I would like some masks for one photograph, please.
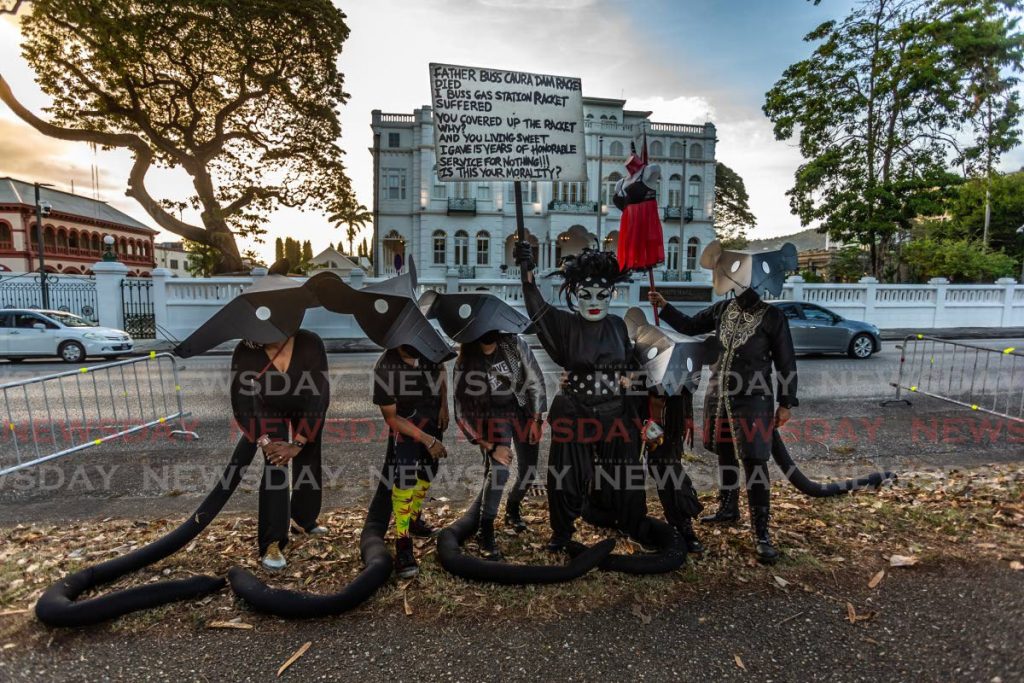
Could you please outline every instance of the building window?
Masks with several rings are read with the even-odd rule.
[[[454,197],[458,199],[469,199],[473,198],[472,187],[469,182],[457,182],[453,184],[453,189]]]
[[[406,174],[403,169],[383,168],[384,182],[384,199],[389,200],[406,200]]]
[[[486,231],[479,231],[476,236],[476,243],[477,253],[476,264],[479,266],[488,266],[490,262],[490,234]]]
[[[171,271],[172,270],[177,270],[179,267],[179,261],[176,259],[171,259],[169,262]]]
[[[400,147],[401,138],[399,133],[393,132],[388,134],[388,148],[396,148]]]
[[[666,258],[666,269],[675,271],[679,269],[679,237],[672,237],[668,240],[668,244]]]
[[[433,265],[445,265],[446,261],[446,252],[447,246],[446,233],[440,229],[433,232],[432,240],[433,260]]]
[[[11,226],[4,222],[0,222],[0,249],[13,249],[14,245],[13,242],[13,232]]]
[[[693,271],[697,269],[698,255],[700,248],[700,240],[696,237],[692,237],[687,241],[686,256],[686,270]]]
[[[690,145],[689,150],[689,154],[690,158],[695,159],[704,159],[703,147],[699,144],[695,143]]]
[[[611,204],[614,196],[616,183],[623,178],[620,174],[616,172],[611,174],[606,178],[603,189],[602,203],[605,205]]]
[[[669,185],[668,190],[668,201],[667,206],[672,207],[681,207],[682,191],[682,176],[678,174],[672,174],[668,181]]]
[[[698,175],[692,175],[689,180],[688,188],[687,207],[696,209],[700,209],[701,205],[701,177]]]
[[[553,189],[553,197],[555,201],[574,203],[582,203],[587,201],[588,194],[586,184],[578,182],[555,182]]]
[[[477,196],[479,200],[484,201],[491,201],[491,188],[490,184],[479,184],[477,191]]]
[[[649,147],[649,155],[661,157],[663,154],[663,144],[659,141],[653,141]]]
[[[454,240],[454,261],[456,266],[464,266],[468,265],[468,245],[469,243],[467,231],[460,230],[455,233]]]
[[[448,187],[446,183],[436,182],[433,187],[433,198],[436,199],[443,200],[447,199],[448,195]]]
[[[675,158],[680,158],[684,156],[683,147],[681,143],[677,142],[673,142],[670,147],[670,157]]]
[[[539,202],[538,189],[538,185],[536,181],[523,183],[522,187],[523,201],[524,205]],[[514,207],[515,196],[514,187],[514,183],[508,183],[507,188],[507,202]]]
[[[623,144],[619,141],[614,141],[610,144],[609,151],[609,155],[613,157],[624,157],[624,149]]]

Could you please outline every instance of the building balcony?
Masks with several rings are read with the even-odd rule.
[[[684,213],[681,207],[675,206],[667,206],[663,208],[663,220],[667,221],[671,220],[678,221],[683,214],[686,223],[694,221],[694,211],[693,207],[687,207]]]
[[[460,278],[467,279],[476,279],[476,268],[473,266],[464,265],[460,265],[455,267],[457,271]]]
[[[689,270],[666,270],[663,277],[664,281],[673,282],[691,282],[693,273]]]
[[[449,198],[447,201],[447,214],[466,214],[475,215],[477,212],[477,200],[474,198]]]
[[[560,213],[580,213],[593,214],[597,212],[597,202],[574,202],[554,200],[548,203],[548,211]]]

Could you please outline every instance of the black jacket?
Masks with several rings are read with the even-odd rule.
[[[794,348],[787,318],[780,309],[761,300],[753,290],[749,289],[736,298],[720,301],[691,317],[668,304],[661,311],[661,319],[677,331],[692,336],[715,332],[719,347],[719,356],[712,368],[712,375],[708,393],[717,393],[722,386],[723,324],[726,328],[725,333],[740,340],[746,338],[736,349],[729,374],[725,381],[729,396],[739,398],[745,396],[772,395],[772,365],[776,372],[775,398],[780,405],[787,408],[797,406],[797,373]],[[732,309],[733,317],[728,316],[729,307],[734,301],[741,315],[735,317],[736,309]]]

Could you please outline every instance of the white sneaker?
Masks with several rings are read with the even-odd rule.
[[[307,533],[312,536],[325,536],[329,534],[329,529],[321,525],[318,525],[311,529]]]
[[[278,545],[272,544],[261,560],[262,564],[266,569],[274,571],[280,570],[286,567],[287,563]]]

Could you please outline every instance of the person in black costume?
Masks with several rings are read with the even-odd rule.
[[[724,251],[716,240],[704,250],[701,265],[714,271],[716,291],[721,295],[731,290],[736,296],[720,301],[691,317],[674,308],[656,291],[649,294],[650,301],[661,310],[661,319],[675,330],[688,335],[715,333],[719,350],[705,398],[704,413],[704,446],[718,455],[720,483],[718,511],[700,520],[707,523],[735,523],[739,518],[739,462],[743,466],[757,558],[763,563],[774,563],[779,557],[769,535],[770,507],[770,480],[767,462],[771,454],[773,430],[790,420],[790,410],[798,405],[795,353],[787,319],[779,309],[764,302],[759,295],[759,290],[781,288],[783,272],[795,266],[795,251],[787,245],[777,252],[751,254]],[[773,365],[776,381],[773,391],[772,376]]]
[[[610,524],[636,538],[647,511],[644,486],[631,485],[644,480],[643,466],[639,461],[640,440],[635,402],[625,392],[630,375],[637,367],[625,322],[620,317],[607,315],[615,284],[629,277],[620,271],[614,254],[585,249],[580,255],[563,259],[562,275],[565,279],[561,291],[570,307],[581,306],[578,312],[559,310],[545,301],[534,280],[530,244],[519,243],[516,248],[516,261],[524,265],[522,272],[524,298],[538,338],[552,360],[566,371],[560,390],[551,403],[549,414],[552,436],[547,472],[549,512],[552,535],[547,549],[553,552],[564,550],[575,532],[575,522],[587,505],[599,509]]]
[[[324,345],[318,334],[300,329],[285,341],[263,344],[243,340],[235,348],[231,364],[231,399],[234,416],[245,438],[261,446],[265,459],[259,493],[258,546],[263,564],[268,569],[281,569],[287,564],[282,552],[288,542],[289,520],[302,532],[317,535],[327,534],[327,529],[318,524],[322,495],[322,457],[320,435],[330,400],[327,359]]]

